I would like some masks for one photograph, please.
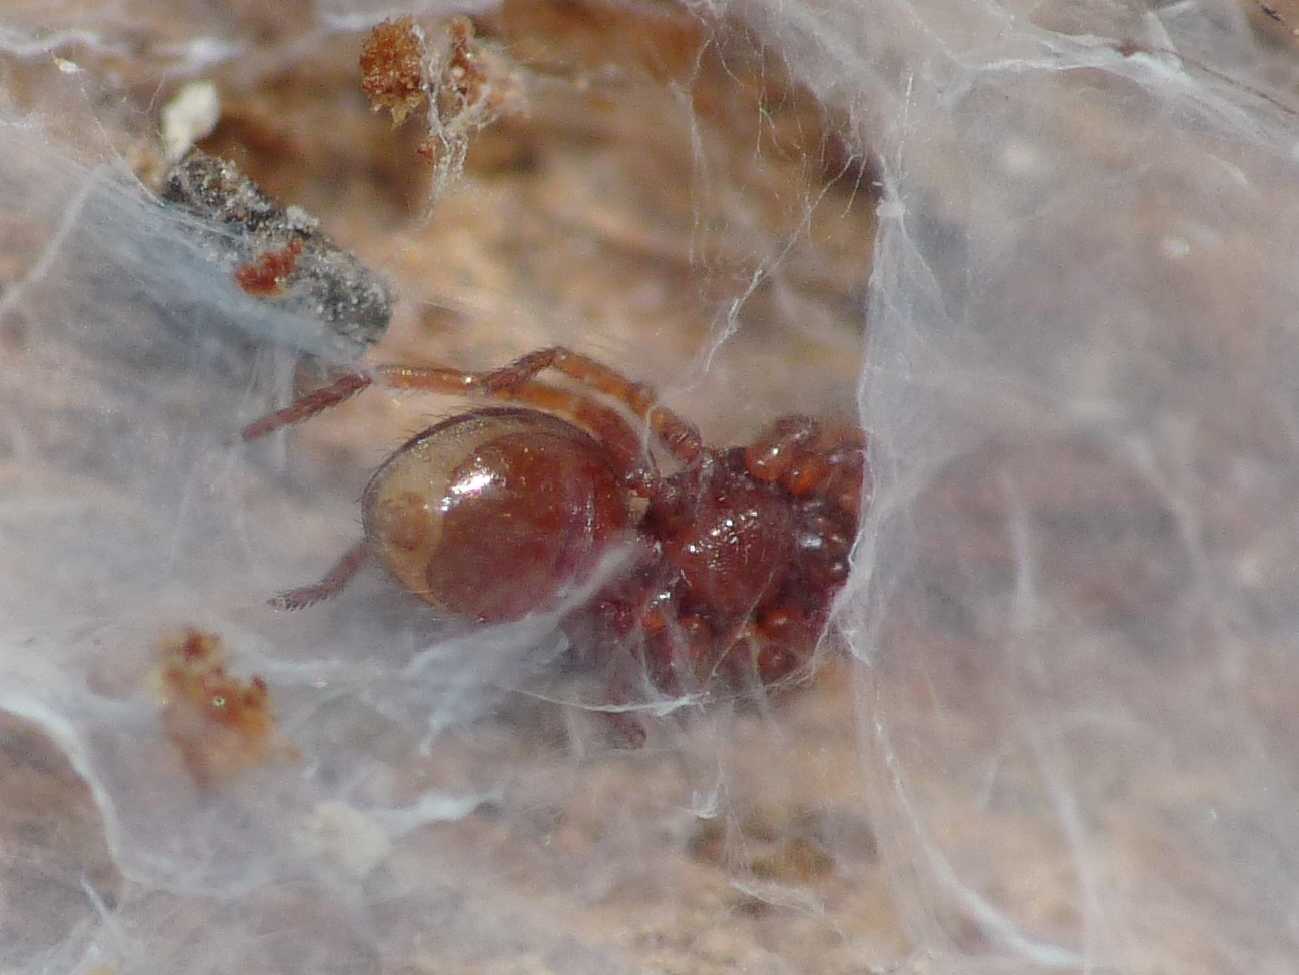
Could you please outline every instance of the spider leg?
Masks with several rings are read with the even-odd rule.
[[[480,373],[435,366],[378,365],[369,374],[352,372],[243,427],[242,439],[251,441],[288,426],[294,425],[344,402],[373,384],[393,389],[424,391],[527,404],[570,419],[608,448],[629,486],[637,493],[652,498],[658,489],[658,475],[651,459],[643,449],[640,436],[618,412],[581,393],[557,388],[525,377],[492,383],[500,371]]]
[[[667,694],[682,694],[688,688],[707,685],[718,665],[716,654],[719,642],[708,622],[700,615],[681,611],[676,599],[643,608],[639,626],[645,638],[645,665],[650,679],[657,688]]]
[[[593,359],[560,346],[554,346],[531,352],[505,366],[482,375],[483,386],[490,394],[499,394],[531,379],[546,368],[553,368],[569,378],[622,404],[639,419],[678,460],[687,465],[697,459],[704,449],[701,436],[691,423],[659,403],[657,394],[652,387],[634,381],[620,372]]]
[[[349,372],[327,385],[304,395],[286,407],[262,417],[245,426],[242,431],[242,439],[246,441],[255,440],[282,428],[299,423],[349,399],[373,383],[373,379],[361,373]]]
[[[792,415],[779,418],[763,436],[745,449],[745,465],[750,474],[757,480],[769,483],[778,481],[787,476],[791,468],[806,452],[806,447],[820,435],[820,427],[816,420],[802,415]]]
[[[862,495],[867,474],[865,466],[866,436],[860,429],[847,425],[839,425],[826,429],[811,418],[796,415],[779,418],[764,435],[745,449],[745,467],[755,479],[769,483],[776,483],[794,498],[825,497],[856,523],[860,515]]]
[[[373,374],[376,382],[388,388],[466,395],[477,398],[526,404],[569,419],[592,435],[609,450],[621,474],[632,489],[643,496],[653,497],[659,489],[659,478],[652,460],[643,448],[640,436],[618,412],[579,392],[562,389],[525,378],[494,387],[488,380],[496,373],[477,373],[441,367],[423,367],[384,365],[375,368]]]
[[[803,474],[800,480],[791,480],[790,492],[796,494],[801,490],[826,498],[851,519],[854,526],[858,523],[864,499],[869,501],[872,485],[871,475],[866,463],[867,437],[859,427],[840,426],[823,434],[818,447],[819,462],[813,465],[816,469],[813,475]]]
[[[825,623],[822,613],[808,613],[806,609],[792,604],[786,605],[777,603],[761,611],[751,631],[755,650],[754,661],[760,681],[767,687],[783,682],[804,668],[814,653]]]
[[[351,547],[318,583],[279,594],[267,602],[276,609],[293,611],[305,608],[332,597],[344,589],[351,580],[370,558],[368,543],[362,541]]]

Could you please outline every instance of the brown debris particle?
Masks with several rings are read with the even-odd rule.
[[[256,259],[236,268],[235,280],[245,292],[256,297],[270,297],[281,293],[285,282],[296,268],[297,260],[303,249],[303,242],[296,238],[283,247],[262,252]]]
[[[748,873],[760,880],[791,884],[809,885],[833,874],[836,868],[836,859],[821,836],[822,828],[821,818],[804,811],[789,814],[776,809],[756,809],[740,822],[728,824],[716,819],[702,820],[686,845],[688,854],[698,862]]]
[[[448,120],[481,103],[493,94],[490,90],[489,79],[479,56],[472,45],[475,35],[473,24],[466,17],[457,17],[448,23],[447,30],[450,48],[442,75],[437,86],[438,113],[444,120]]]
[[[372,30],[363,44],[360,60],[363,90],[368,96],[375,111],[386,109],[391,113],[394,126],[400,126],[411,112],[416,111],[426,100],[424,74],[424,38],[410,16],[393,21],[384,21]]]
[[[823,847],[806,837],[792,837],[787,839],[772,853],[752,859],[750,868],[755,876],[761,879],[791,883],[807,884],[829,875],[834,870],[834,859]]]
[[[714,866],[720,865],[724,862],[726,839],[726,830],[723,822],[717,819],[711,818],[700,820],[696,829],[687,842],[687,852],[692,859]]]
[[[322,232],[316,219],[297,206],[282,206],[230,162],[193,149],[169,171],[161,194],[163,201],[199,217],[203,224],[192,224],[194,235],[216,261],[242,285],[238,271],[248,267],[255,288],[263,276],[252,275],[265,255],[278,251],[280,261],[292,256],[293,290],[284,296],[285,309],[321,321],[324,337],[340,339],[348,352],[359,356],[387,330],[394,298],[387,282]]]
[[[490,124],[519,96],[516,83],[501,56],[483,49],[476,39],[474,26],[467,17],[454,17],[446,24],[447,48],[439,60],[441,68],[432,90],[433,117],[429,135],[416,150],[425,158],[457,168],[462,164],[468,135]]]
[[[438,190],[443,189],[464,165],[469,135],[489,125],[518,95],[518,87],[502,54],[487,49],[477,40],[473,22],[461,15],[446,21],[443,40],[433,45],[410,16],[377,25],[364,42],[360,59],[361,85],[375,111],[389,110],[395,127],[423,108],[428,112],[428,133],[415,150],[419,156],[436,167]]]
[[[194,629],[190,629],[164,640],[160,647],[160,677],[164,701],[162,717],[165,732],[180,753],[196,783],[204,787],[214,786],[249,768],[294,755],[292,748],[280,739],[270,707],[269,691],[263,679],[257,676],[246,681],[227,675],[224,664],[224,650],[220,637]]]

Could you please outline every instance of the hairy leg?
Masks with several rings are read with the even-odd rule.
[[[374,369],[375,380],[385,387],[464,395],[531,406],[568,419],[591,434],[610,452],[628,485],[638,493],[649,497],[656,489],[658,477],[652,460],[643,448],[640,437],[618,412],[581,393],[562,389],[532,380],[524,380],[498,387],[491,387],[486,380],[494,373],[475,373],[438,367],[412,367],[389,365]]]
[[[666,407],[658,405],[658,397],[651,387],[637,382],[587,356],[557,346],[534,351],[501,368],[480,373],[443,367],[378,366],[368,375],[362,372],[348,373],[332,383],[303,397],[289,406],[245,426],[242,439],[251,440],[306,419],[347,400],[376,381],[394,388],[407,388],[501,399],[520,399],[520,393],[539,372],[551,367],[586,387],[616,400],[637,416],[682,463],[691,463],[703,450],[702,439],[693,425]]]
[[[248,442],[305,420],[338,405],[373,384],[393,389],[423,391],[526,404],[572,420],[575,424],[589,432],[610,451],[630,487],[643,496],[652,496],[658,481],[657,472],[633,427],[616,411],[581,393],[560,389],[525,377],[513,376],[506,382],[499,381],[500,370],[482,373],[432,366],[380,365],[367,373],[352,372],[245,426],[241,437]]]
[[[274,608],[291,611],[305,608],[330,598],[343,590],[370,558],[370,551],[366,542],[359,542],[350,548],[318,583],[279,594],[268,601]]]
[[[483,375],[483,383],[489,393],[497,394],[526,382],[547,368],[553,368],[567,377],[620,403],[641,420],[669,451],[683,463],[688,464],[697,459],[703,450],[702,438],[693,425],[666,407],[659,405],[657,394],[650,386],[636,382],[611,367],[561,346],[554,346],[529,353],[506,366]]]
[[[243,440],[250,441],[260,438],[282,428],[294,425],[344,402],[370,385],[374,381],[363,373],[347,373],[331,383],[300,397],[288,406],[257,419],[243,428],[241,435]]]

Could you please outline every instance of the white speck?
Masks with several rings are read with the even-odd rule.
[[[493,479],[491,472],[479,470],[474,472],[464,479],[457,482],[450,487],[450,493],[459,496],[475,494],[490,486]]]
[[[387,832],[380,823],[365,813],[341,802],[326,801],[318,804],[298,830],[297,837],[300,844],[314,855],[331,862],[353,876],[360,878],[366,876],[391,853],[391,844]]]
[[[1160,249],[1164,256],[1173,259],[1179,259],[1188,256],[1191,251],[1191,245],[1185,238],[1177,236],[1165,236],[1160,243]]]
[[[877,217],[882,220],[895,219],[900,219],[905,216],[906,209],[902,202],[895,199],[883,201],[877,208]]]
[[[158,51],[166,56],[179,59],[190,72],[200,70],[210,65],[228,62],[234,59],[243,52],[244,47],[218,38],[206,37],[196,37],[181,44],[161,45]]]
[[[296,205],[289,205],[285,211],[286,221],[295,229],[315,229],[318,225],[318,220],[300,207]]]
[[[1250,553],[1236,561],[1236,577],[1240,585],[1244,588],[1255,588],[1261,585],[1265,579],[1264,562],[1254,554]]]
[[[215,85],[210,81],[194,81],[183,86],[161,111],[161,124],[164,149],[168,160],[179,160],[194,143],[212,132],[220,118],[220,99]]]
[[[56,56],[53,60],[58,69],[65,74],[75,74],[82,70],[79,65],[72,61]]]
[[[1038,172],[1041,168],[1041,158],[1039,152],[1031,145],[1017,141],[1013,141],[1005,145],[1002,156],[1002,163],[1005,170],[1009,173],[1017,175],[1028,175]]]

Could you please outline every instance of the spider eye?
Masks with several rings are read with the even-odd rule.
[[[600,444],[583,431],[556,417],[530,410],[478,410],[430,427],[408,442],[373,476],[362,503],[366,534],[373,550],[403,586],[450,616],[487,622],[515,619],[553,604],[566,590],[584,580],[608,546],[628,529],[630,520],[624,492]]]

